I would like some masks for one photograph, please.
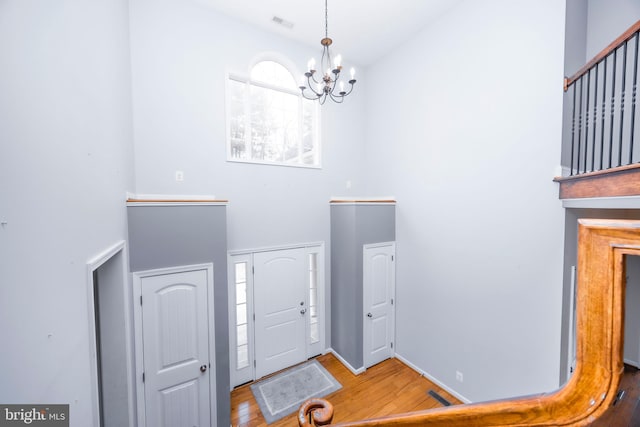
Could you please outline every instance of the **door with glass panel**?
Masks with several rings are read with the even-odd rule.
[[[323,280],[323,245],[235,254],[229,256],[229,288],[231,387],[242,384],[295,364],[321,353],[323,336],[322,317],[324,293]]]

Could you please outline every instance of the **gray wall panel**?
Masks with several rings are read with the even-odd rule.
[[[337,352],[354,368],[361,366],[358,361],[355,342],[358,338],[356,326],[358,322],[356,310],[354,310],[358,305],[356,298],[356,270],[357,258],[355,249],[355,206],[341,206],[331,205],[331,212],[331,346]]]
[[[127,208],[129,227],[130,267],[132,272],[167,267],[214,262],[214,307],[215,325],[217,420],[218,425],[228,425],[230,421],[230,389],[228,324],[226,216],[226,206],[196,206],[181,205],[177,206],[131,206]]]
[[[364,366],[363,349],[363,245],[391,241],[395,241],[395,205],[337,204],[331,206],[331,295],[332,311],[331,315],[332,335],[332,348],[336,351],[356,369]]]

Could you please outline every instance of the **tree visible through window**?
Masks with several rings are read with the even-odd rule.
[[[228,88],[228,117],[229,122],[228,147],[228,160],[235,161],[314,167],[320,167],[319,139],[317,135],[318,110],[317,103],[303,98],[291,73],[282,65],[274,61],[260,61],[251,69],[249,80],[233,75],[229,75]]]

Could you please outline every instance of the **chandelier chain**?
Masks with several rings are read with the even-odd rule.
[[[328,0],[325,0],[325,38],[328,38]]]

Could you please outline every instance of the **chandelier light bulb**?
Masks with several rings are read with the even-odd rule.
[[[336,69],[339,69],[341,65],[342,59],[341,55],[337,55],[334,60],[334,65]]]
[[[355,69],[353,66],[350,70],[351,80],[354,80],[355,76]]]
[[[313,58],[311,58],[308,63],[308,70],[311,71],[315,69],[315,59]]]

